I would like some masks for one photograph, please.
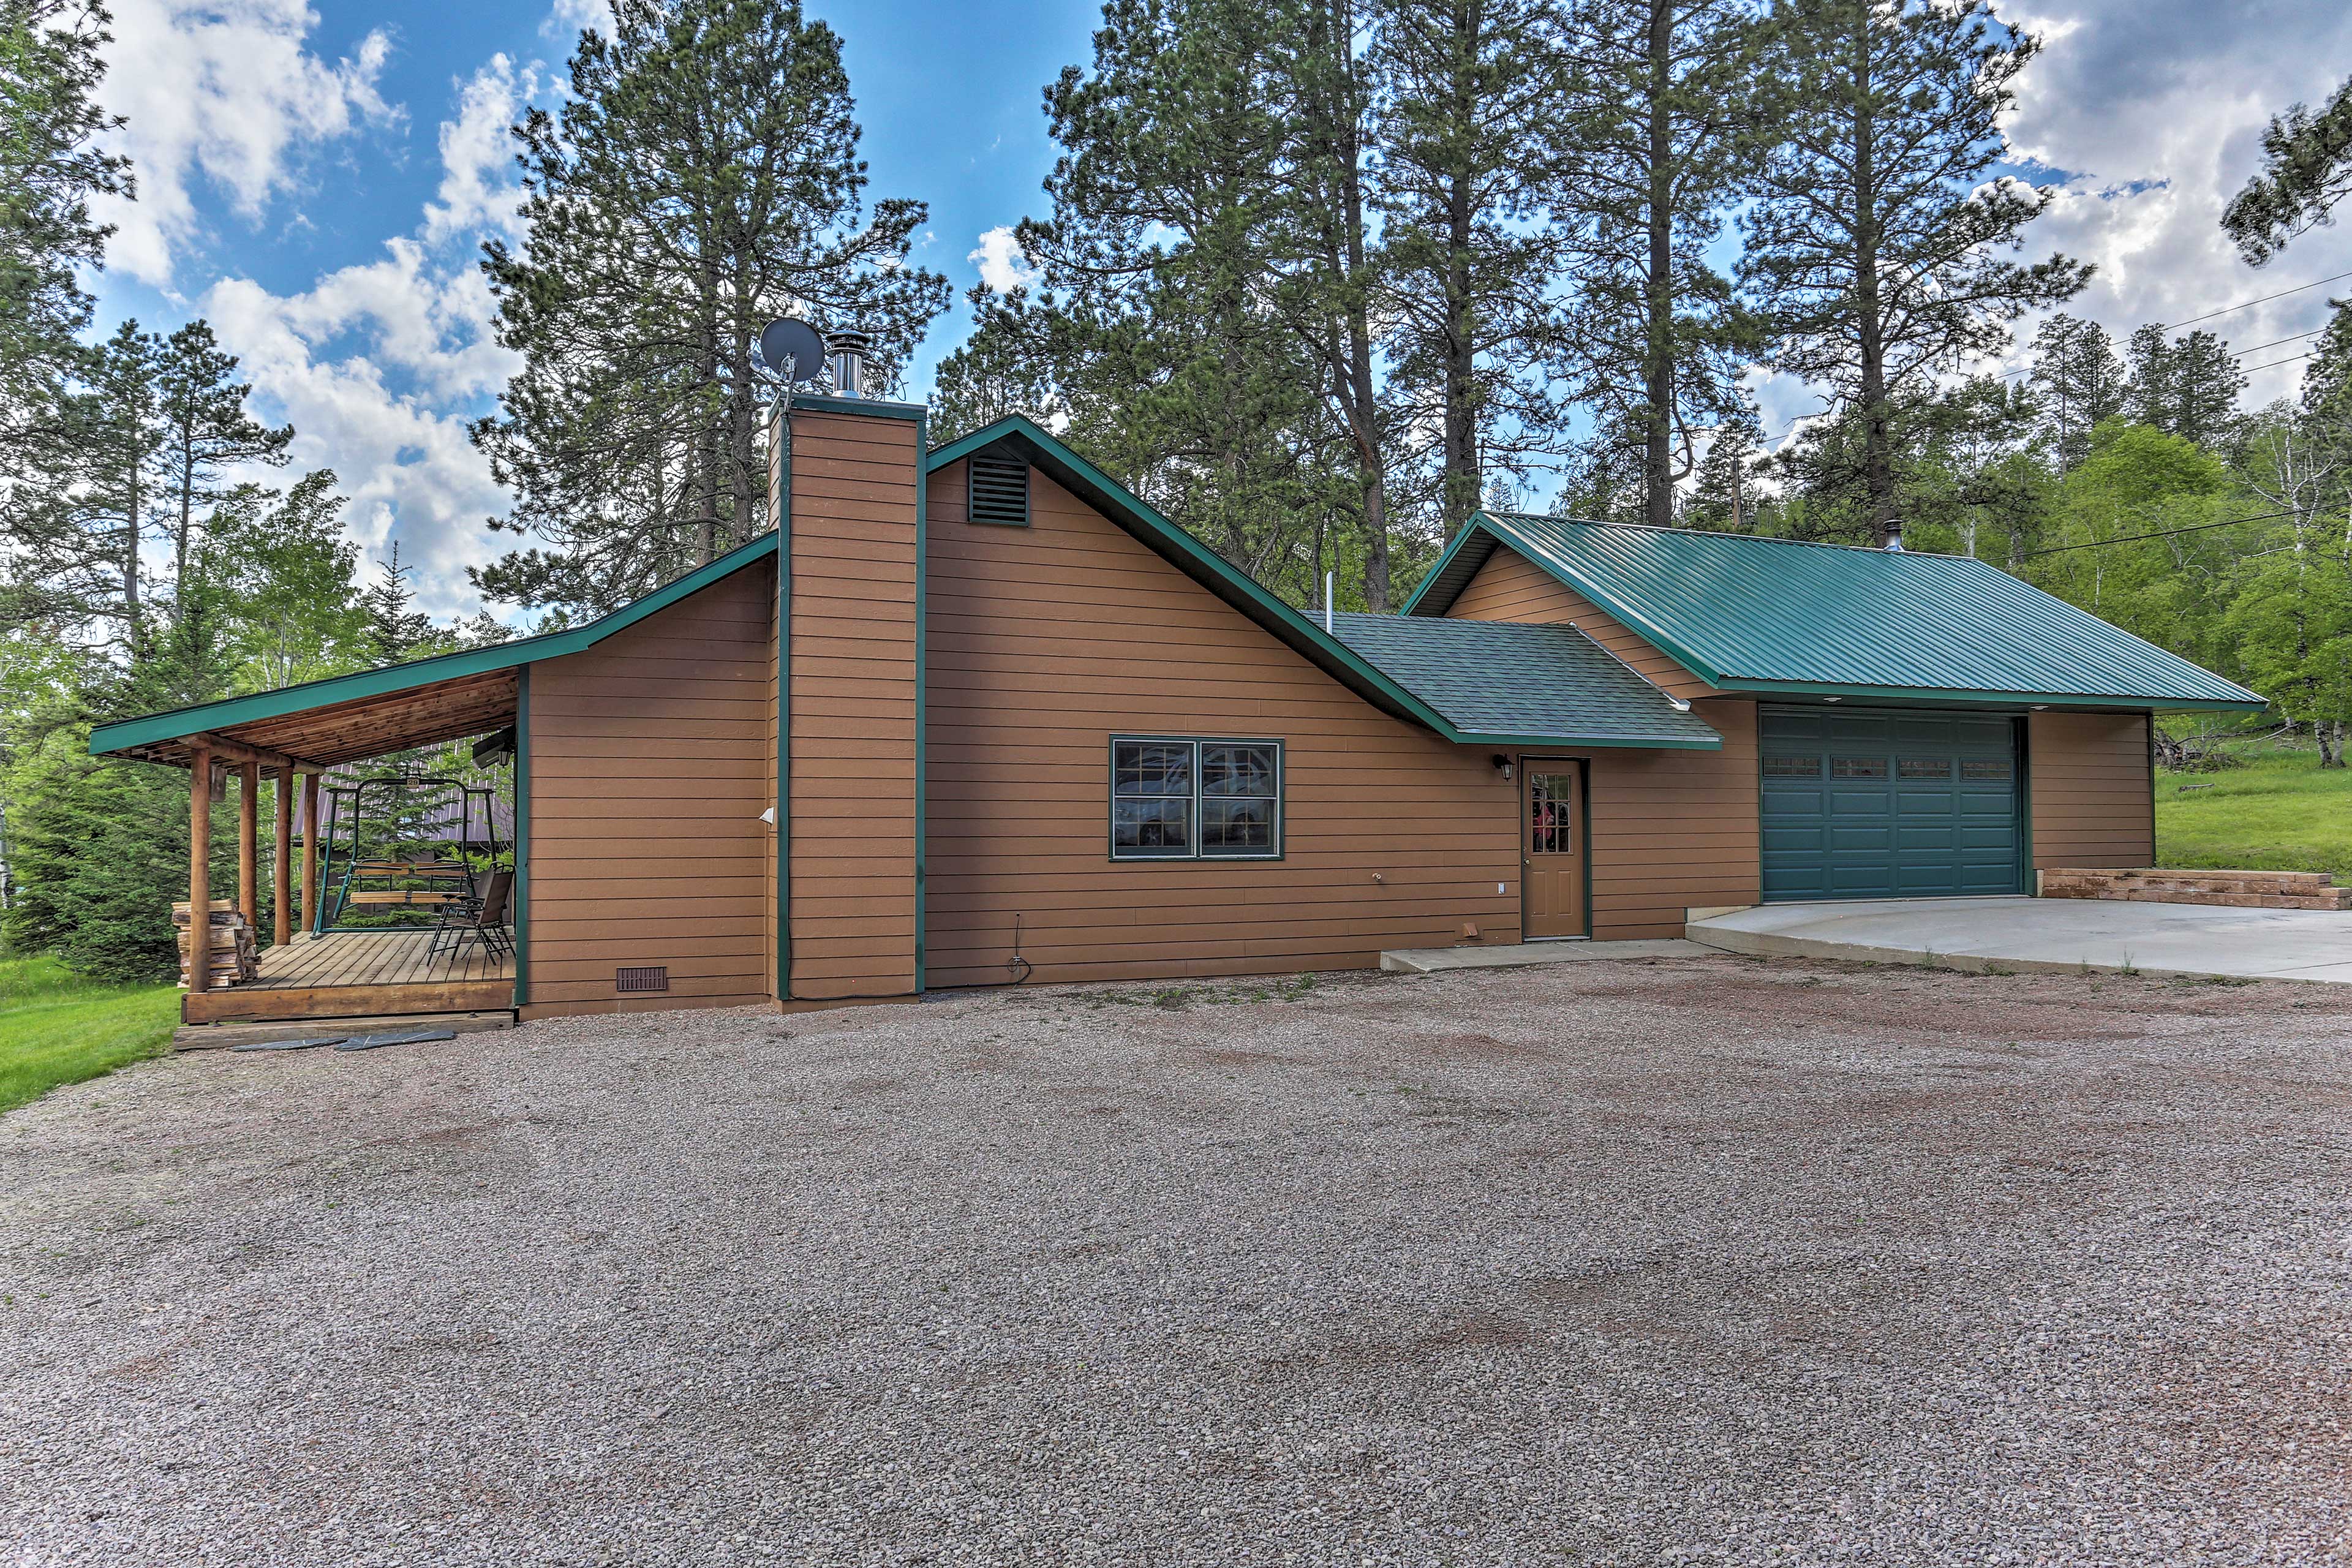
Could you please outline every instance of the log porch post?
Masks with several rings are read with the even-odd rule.
[[[212,758],[209,750],[199,748],[191,752],[191,781],[190,917],[188,959],[188,991],[198,994],[209,989],[210,947],[208,866]]]
[[[304,930],[314,931],[318,924],[319,869],[317,837],[320,831],[319,806],[319,776],[315,773],[302,773],[303,806],[302,890],[301,908]]]
[[[291,867],[291,833],[292,809],[296,775],[290,769],[277,773],[274,790],[273,889],[273,944],[282,948],[289,942],[292,926]]]
[[[247,930],[257,930],[258,898],[257,873],[259,767],[256,763],[247,762],[240,765],[238,808],[238,910]]]

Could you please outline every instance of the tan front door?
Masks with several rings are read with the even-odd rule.
[[[1523,805],[1523,935],[1529,940],[1587,935],[1585,907],[1582,778],[1582,764],[1570,759],[1523,759],[1521,764]]]

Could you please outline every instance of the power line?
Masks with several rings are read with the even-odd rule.
[[[2158,323],[2168,330],[2191,325],[2236,311],[2352,277],[2352,270],[2344,273],[2210,312],[2205,315],[2173,323]]]
[[[2294,510],[2289,510],[2147,533],[2054,547],[2025,552],[2017,558],[2021,561],[2060,552],[2169,537],[2296,515]]]
[[[2319,351],[2314,350],[2304,353],[2284,357],[2259,366],[2245,367],[2244,374],[2251,375],[2260,371],[2313,357]]]

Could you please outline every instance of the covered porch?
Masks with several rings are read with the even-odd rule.
[[[420,910],[429,924],[337,931],[324,915],[339,906],[323,862],[320,781],[331,771],[404,752],[491,735],[516,726],[522,703],[520,671],[493,658],[465,653],[149,718],[104,731],[109,753],[188,770],[190,843],[187,903],[175,918],[184,940],[182,1023],[195,1026],[512,1012],[520,971],[521,834],[515,834],[513,873],[498,873],[497,894],[452,856],[416,869],[438,876],[429,890],[377,896]],[[214,803],[232,795],[235,802],[235,889],[215,888]],[[271,942],[247,957],[232,956],[244,929],[257,937],[266,925]],[[266,904],[261,879],[265,832],[271,848]]]

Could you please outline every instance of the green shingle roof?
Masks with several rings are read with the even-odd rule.
[[[1498,544],[1516,550],[1710,683],[1728,690],[2028,701],[2064,706],[2261,708],[2262,697],[1979,561],[1958,556],[1874,550],[1730,534],[1480,512],[1455,539],[1405,607],[1407,615],[1441,616]]]
[[[1440,712],[1459,731],[1470,733],[1554,738],[1564,743],[1694,749],[1721,747],[1719,734],[1581,632],[1570,626],[1383,615],[1340,614],[1332,617],[1337,637]]]

